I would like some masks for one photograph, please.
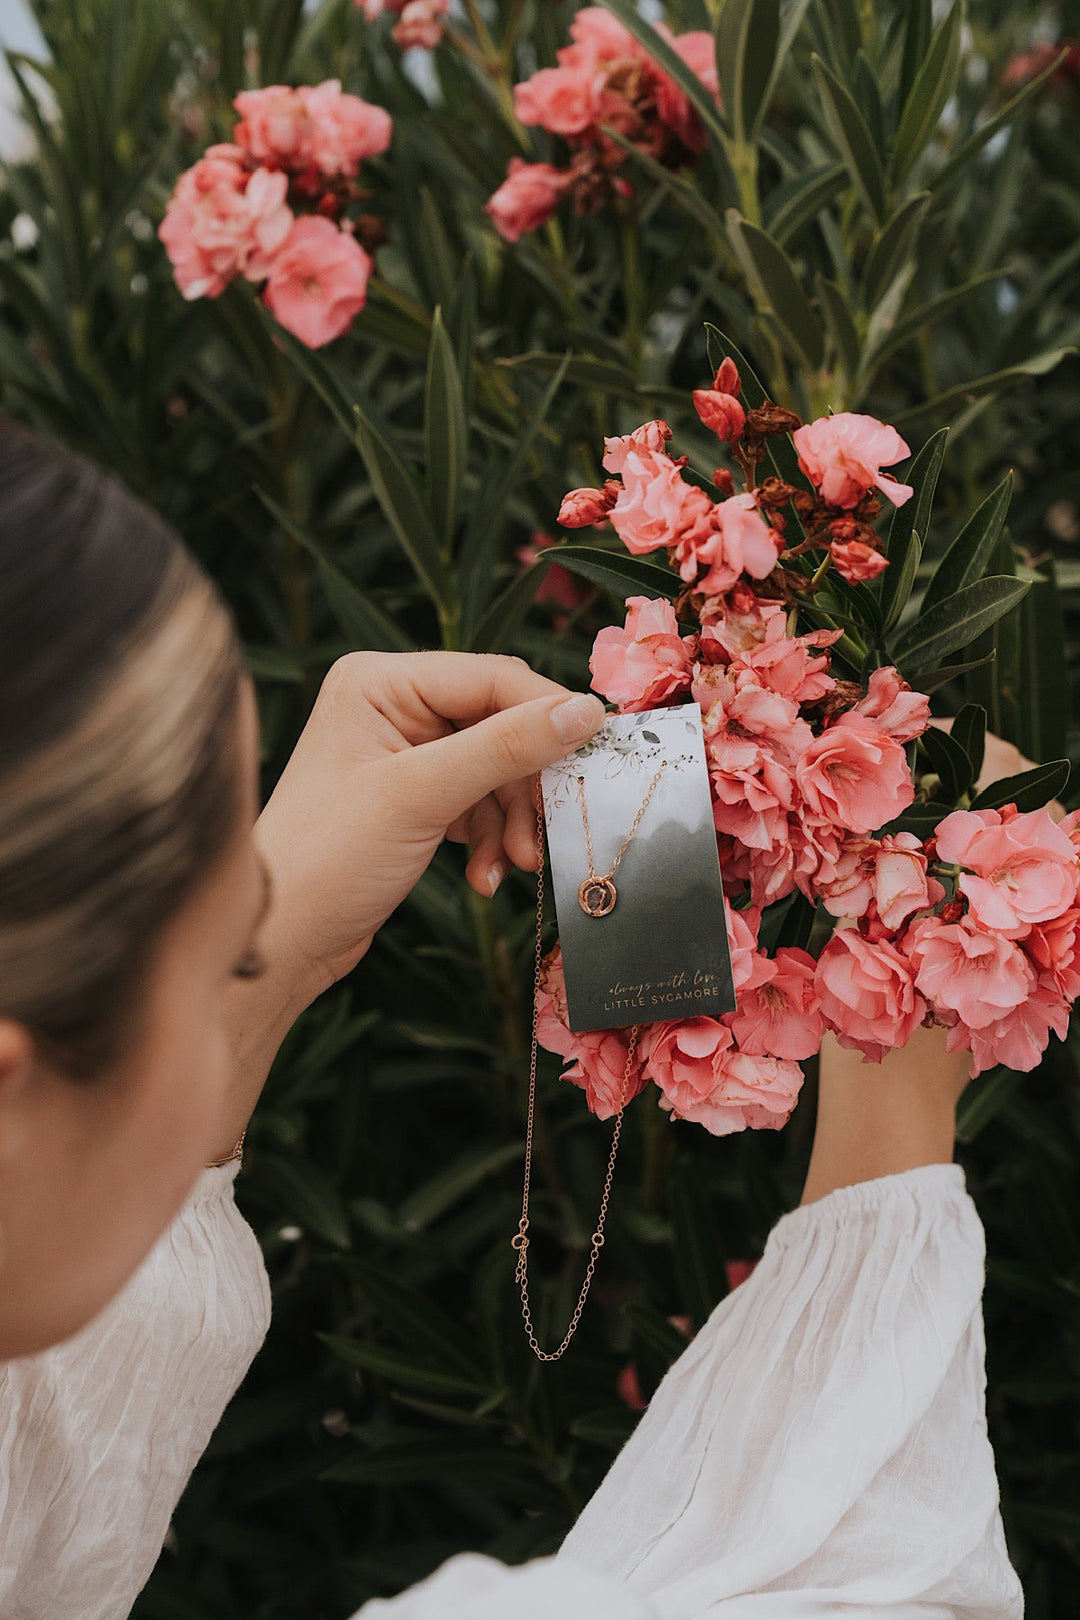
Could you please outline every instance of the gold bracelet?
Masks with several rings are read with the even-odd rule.
[[[232,1151],[225,1157],[210,1163],[206,1168],[217,1168],[222,1167],[234,1161],[242,1159],[242,1155],[246,1133],[246,1127]]]

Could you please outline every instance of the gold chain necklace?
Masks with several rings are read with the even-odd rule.
[[[537,891],[532,1024],[522,1209],[518,1229],[510,1243],[518,1255],[515,1274],[520,1293],[522,1314],[527,1341],[540,1362],[554,1362],[561,1358],[577,1330],[605,1239],[604,1230],[627,1097],[636,1056],[640,1025],[630,1027],[626,1061],[596,1225],[590,1244],[590,1253],[579,1294],[563,1339],[554,1351],[544,1351],[538,1340],[532,1318],[528,1279],[529,1212],[535,1119],[538,1045],[537,1034],[543,953],[544,841],[543,799],[537,783],[536,794],[536,825]],[[602,879],[596,879],[583,791],[581,797],[591,881],[611,884],[612,902],[602,913],[589,911],[589,915],[606,915],[615,904],[612,877],[642,818],[662,773],[662,764],[608,874]],[[579,902],[587,909],[579,890]]]
[[[581,883],[578,893],[579,906],[586,915],[600,919],[610,914],[617,902],[617,893],[613,879],[620,863],[641,822],[667,762],[665,760],[654,776],[642,804],[607,873],[600,875],[596,874],[585,793],[585,778],[577,775],[589,868],[589,876]]]

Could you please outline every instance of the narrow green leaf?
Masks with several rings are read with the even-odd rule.
[[[437,607],[445,607],[451,598],[450,580],[414,476],[409,473],[387,440],[371,425],[360,404],[354,407],[356,419],[355,436],[375,493],[384,514],[432,601]]]
[[[933,664],[967,647],[981,634],[1018,604],[1029,588],[1026,582],[1007,576],[990,576],[965,587],[920,616],[917,622],[902,634],[893,649],[894,660],[904,673],[923,664]]]
[[[378,606],[370,596],[348,578],[309,531],[301,525],[262,489],[255,492],[278,522],[312,558],[329,605],[342,630],[356,649],[391,651],[415,651],[415,644],[404,629]]]
[[[1006,269],[998,269],[976,276],[927,301],[880,330],[873,350],[868,352],[865,364],[867,371],[879,365],[892,354],[915,339],[923,329],[960,305],[969,305],[977,294],[1009,273]]]
[[[1011,499],[1013,476],[1011,471],[980,505],[964,525],[942,557],[927,587],[922,604],[924,612],[980,578],[989,563],[1002,532]]]
[[[1059,55],[1027,83],[996,113],[979,125],[972,134],[955,149],[946,163],[932,178],[934,192],[942,191],[955,179],[970,172],[971,160],[996,134],[1014,120],[1023,105],[1033,98],[1060,68],[1068,50],[1062,50]]]
[[[473,1396],[484,1393],[488,1386],[485,1380],[451,1370],[444,1364],[436,1364],[386,1347],[332,1334],[319,1333],[317,1337],[332,1353],[351,1365],[393,1382],[441,1393]]]
[[[931,801],[926,803],[915,803],[880,831],[894,834],[903,831],[911,832],[924,841],[933,834],[942,819],[953,811],[954,806],[945,802]]]
[[[898,474],[900,480],[914,489],[914,494],[901,506],[894,509],[888,533],[885,550],[890,559],[903,560],[911,534],[917,531],[924,542],[929,533],[934,498],[947,443],[948,430],[944,428],[937,431],[924,445],[905,472]]]
[[[513,632],[528,611],[549,564],[554,560],[551,548],[540,556],[534,564],[515,577],[494,600],[465,636],[465,649],[477,652],[507,652]]]
[[[903,109],[891,156],[891,174],[895,183],[901,182],[919,157],[936,129],[945,106],[955,91],[960,72],[962,39],[965,11],[963,0],[957,0],[936,30]]]
[[[693,218],[718,240],[724,237],[724,223],[722,217],[709,203],[693,182],[661,164],[640,146],[612,126],[603,125],[602,130],[605,136],[624,149],[632,160],[647,173],[654,182],[664,188],[684,209]]]
[[[880,223],[885,213],[885,180],[880,158],[869,129],[853,97],[827,65],[815,54],[812,58],[812,72],[827,127],[855,187],[871,215]]]
[[[784,250],[761,229],[751,224],[732,207],[725,216],[730,241],[749,282],[759,309],[777,328],[798,361],[813,369],[820,368],[824,357],[823,335],[819,321]]]
[[[927,55],[933,30],[933,11],[932,0],[906,0],[906,17],[899,87],[900,105],[906,104],[919,71]]]
[[[260,1147],[254,1157],[253,1173],[257,1173],[260,1184],[273,1188],[280,1203],[298,1223],[335,1247],[347,1250],[351,1245],[348,1216],[337,1190],[327,1174],[313,1163],[294,1155],[289,1156]]]
[[[859,374],[861,355],[860,338],[852,315],[848,298],[840,286],[819,273],[817,281],[818,295],[839,365],[849,382]]]
[[[1021,607],[1019,644],[1020,688],[1024,697],[1020,712],[1021,728],[1015,740],[1023,753],[1035,759],[1060,757],[1066,750],[1066,737],[1071,721],[1071,695],[1062,606],[1052,557],[1039,560],[1038,575]]]
[[[303,17],[304,0],[271,0],[265,8],[263,21],[259,29],[258,38],[260,79],[263,84],[279,83],[288,77],[289,62]],[[227,5],[231,5],[235,0],[227,0]]]
[[[883,631],[887,633],[898,623],[910,599],[914,586],[922,553],[922,542],[919,533],[914,530],[908,537],[906,544],[895,557],[890,557],[890,564],[882,579],[879,597]]]
[[[452,344],[443,319],[441,308],[436,308],[432,327],[425,384],[424,425],[426,461],[426,487],[428,511],[436,533],[441,535],[445,551],[449,550],[455,529],[466,474],[468,447],[468,426],[461,384]]]
[[[939,799],[955,806],[971,787],[976,775],[973,765],[964,748],[952,733],[930,726],[918,740],[918,751],[925,756],[929,769],[938,776],[940,784]]]
[[[862,284],[866,306],[871,309],[877,304],[896,276],[904,260],[911,255],[931,201],[931,192],[922,191],[909,198],[897,207],[876,235],[866,259],[862,275]]]
[[[780,0],[725,0],[716,31],[716,59],[722,102],[730,120],[736,142],[747,147],[754,144],[766,106],[766,95],[772,80],[780,28]]]
[[[955,717],[950,736],[963,748],[971,763],[975,780],[977,780],[983,765],[987,724],[987,712],[982,706],[975,704],[965,704]]]
[[[843,164],[835,163],[800,175],[796,179],[777,188],[771,193],[766,213],[765,226],[773,240],[783,246],[821,212],[838,196],[846,183],[847,171]]]
[[[398,1210],[399,1219],[406,1230],[422,1231],[497,1170],[508,1164],[519,1160],[524,1148],[524,1141],[514,1141],[495,1148],[470,1149],[426,1183],[411,1193]]]
[[[996,781],[981,792],[972,802],[971,809],[993,809],[1014,802],[1020,811],[1029,811],[1041,808],[1062,794],[1068,784],[1071,768],[1067,758],[1048,762],[1030,771]]]
[[[949,411],[956,405],[969,403],[984,396],[997,394],[1013,384],[1034,377],[1043,376],[1054,370],[1063,360],[1078,352],[1072,345],[1037,354],[1026,361],[957,385],[919,405],[893,415],[893,424],[899,427]]]
[[[958,679],[965,674],[985,668],[995,662],[996,653],[992,652],[985,656],[964,662],[909,671],[908,678],[915,689],[926,694],[930,694]]]
[[[624,602],[629,595],[642,594],[654,598],[666,597],[674,599],[684,587],[678,576],[671,571],[645,559],[578,545],[565,545],[548,549],[545,553],[546,558],[568,568],[573,572],[612,592]]]

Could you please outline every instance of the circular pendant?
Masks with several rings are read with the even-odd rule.
[[[579,904],[586,915],[593,917],[605,917],[614,909],[617,897],[615,886],[610,878],[589,877],[580,885],[578,893]]]

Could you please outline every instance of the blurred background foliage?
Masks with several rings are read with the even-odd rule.
[[[988,705],[993,726],[1039,760],[1077,751],[1075,700],[1080,564],[1079,58],[1046,49],[1080,37],[1078,1],[776,0],[606,0],[635,32],[662,16],[676,29],[720,25],[723,115],[703,101],[709,148],[695,169],[676,176],[632,157],[633,195],[584,220],[569,214],[510,248],[482,212],[512,156],[559,159],[548,138],[514,123],[509,90],[565,43],[571,0],[465,0],[454,21],[472,47],[404,57],[348,0],[31,0],[46,50],[11,59],[27,136],[0,179],[0,403],[105,464],[175,523],[220,582],[236,614],[261,691],[266,788],[289,753],[328,663],[351,647],[446,646],[515,651],[557,679],[584,686],[592,633],[620,612],[617,593],[533,565],[566,488],[598,481],[602,436],[665,414],[690,454],[710,455],[688,397],[708,379],[704,320],[728,331],[781,401],[804,413],[863,408],[898,426],[915,450],[946,423],[950,438],[926,557],[934,563],[966,514],[1012,471],[1016,490],[993,568],[1032,580],[1023,604],[987,634],[995,659],[941,690],[942,713],[969,697]],[[523,877],[488,904],[464,887],[460,852],[446,849],[356,973],[301,1019],[280,1055],[252,1129],[237,1196],[262,1239],[275,1290],[272,1334],[192,1481],[138,1614],[144,1620],[334,1620],[469,1546],[515,1561],[553,1548],[636,1420],[636,1406],[728,1287],[729,1262],[753,1259],[777,1215],[797,1200],[813,1127],[813,1076],[786,1131],[715,1140],[642,1104],[630,1111],[604,1258],[579,1338],[562,1364],[538,1368],[524,1345],[512,1281],[527,1062],[531,890]],[[990,1409],[1009,1537],[1034,1620],[1074,1614],[1080,1558],[1080,1120],[1073,1053],[1056,1045],[1037,1075],[986,1074],[964,1100],[961,1157],[988,1230]],[[393,111],[394,145],[364,170],[387,233],[368,307],[322,365],[277,340],[247,287],[185,305],[154,234],[176,175],[231,129],[230,98],[244,86],[332,77]],[[546,1068],[534,1248],[542,1324],[560,1332],[580,1276],[608,1135]]]

